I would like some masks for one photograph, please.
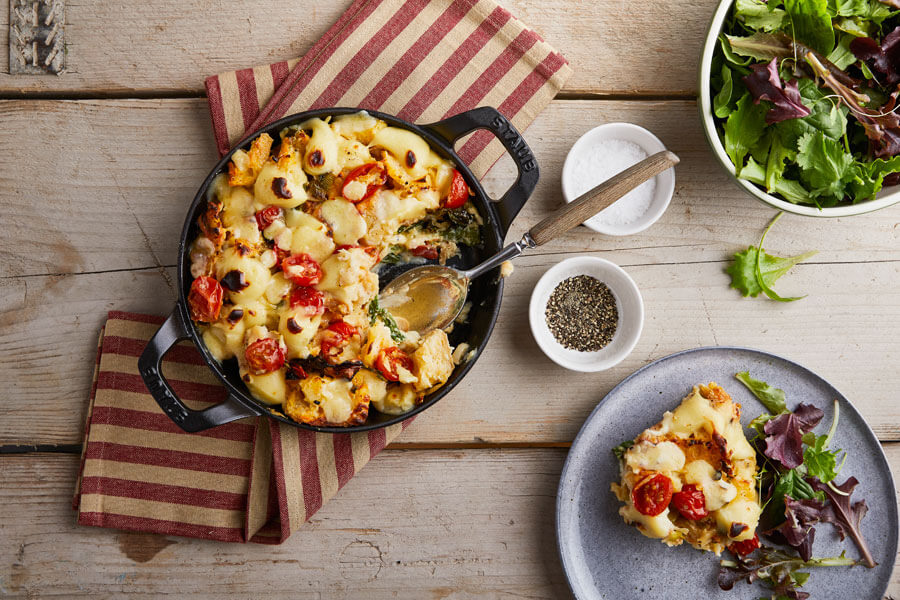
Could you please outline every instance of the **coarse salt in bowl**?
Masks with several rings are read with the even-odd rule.
[[[565,200],[568,204],[599,184],[650,155],[666,149],[660,140],[648,130],[630,123],[608,123],[590,130],[579,138],[568,153],[562,170],[562,189]],[[645,230],[660,218],[667,208],[673,195],[675,182],[674,169],[670,168],[638,186],[613,204],[583,223],[586,227],[603,234],[615,236],[630,235]]]
[[[591,372],[606,370],[618,364],[632,351],[641,335],[644,317],[643,301],[637,286],[631,277],[618,265],[602,258],[590,256],[576,256],[561,261],[545,272],[533,290],[529,306],[529,321],[533,336],[541,349],[551,360],[561,366],[574,371]],[[565,280],[579,275],[588,275],[606,284],[617,302],[618,322],[615,334],[609,344],[597,351],[580,351],[565,347],[555,338],[547,323],[546,308],[551,295],[558,285]]]

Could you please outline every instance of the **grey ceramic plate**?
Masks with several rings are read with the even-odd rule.
[[[862,567],[815,569],[804,590],[810,592],[814,600],[880,599],[888,584],[897,551],[898,517],[892,475],[880,445],[870,428],[845,397],[825,380],[800,365],[768,353],[744,348],[712,347],[686,351],[657,360],[626,378],[606,396],[590,415],[575,440],[564,466],[557,498],[557,537],[562,563],[575,596],[581,600],[595,599],[624,600],[632,598],[670,600],[706,598],[749,600],[765,595],[763,585],[740,582],[728,593],[717,588],[718,561],[714,555],[695,550],[686,544],[673,549],[643,535],[623,522],[617,511],[620,504],[608,488],[618,477],[618,465],[610,449],[659,421],[663,412],[674,408],[695,384],[714,381],[722,385],[743,408],[744,425],[765,411],[762,405],[732,375],[746,369],[754,376],[786,391],[790,409],[800,402],[813,403],[826,413],[818,430],[827,430],[833,414],[833,399],[840,400],[839,425],[831,447],[844,449],[849,453],[839,481],[852,474],[860,481],[853,499],[864,498],[870,508],[862,523],[862,531],[879,566],[871,570]],[[846,545],[839,541],[831,524],[818,525],[813,556],[834,556],[846,548],[849,557],[858,557],[857,549],[848,538]]]

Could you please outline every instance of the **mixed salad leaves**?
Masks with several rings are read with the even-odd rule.
[[[723,145],[739,176],[792,203],[826,207],[869,200],[885,186],[900,183],[900,116],[897,104],[900,79],[900,4],[897,0],[736,0],[713,60],[711,86],[714,113]]]
[[[868,510],[865,500],[852,500],[852,494],[859,482],[852,476],[837,484],[847,453],[830,447],[839,420],[839,404],[835,400],[833,420],[826,434],[817,434],[813,431],[824,417],[823,411],[811,404],[798,404],[793,411],[788,409],[784,391],[754,378],[746,371],[735,375],[760,401],[768,412],[751,421],[750,428],[757,433],[750,443],[755,447],[760,463],[758,479],[760,501],[763,507],[758,532],[782,548],[763,545],[754,553],[721,561],[718,582],[721,589],[729,590],[739,581],[760,581],[771,587],[774,600],[805,600],[811,596],[799,589],[811,575],[805,569],[816,567],[864,565],[871,568],[877,566],[860,531],[860,522]],[[859,559],[848,558],[845,551],[836,557],[816,558],[812,556],[812,546],[819,523],[832,523],[842,540],[848,537],[854,541],[860,555]]]

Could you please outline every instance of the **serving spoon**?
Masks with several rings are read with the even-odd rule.
[[[663,150],[650,156],[615,175],[557,210],[534,226],[518,241],[506,246],[496,254],[474,267],[465,271],[442,265],[425,265],[413,268],[399,275],[385,286],[379,296],[379,303],[395,317],[406,321],[408,329],[424,334],[434,329],[443,329],[452,323],[463,309],[471,280],[491,270],[507,260],[517,257],[526,250],[544,244],[567,232],[610,205],[643,182],[676,165],[680,160],[673,152]]]

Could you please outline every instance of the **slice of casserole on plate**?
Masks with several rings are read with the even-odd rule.
[[[624,504],[619,510],[626,523],[635,525],[644,536],[660,539],[670,547],[686,542],[698,549],[719,553],[733,543],[755,541],[760,509],[756,487],[757,468],[755,451],[746,439],[740,421],[741,409],[718,384],[697,385],[676,409],[664,413],[660,422],[644,431],[631,442],[620,445],[620,481],[611,485],[613,492]]]

